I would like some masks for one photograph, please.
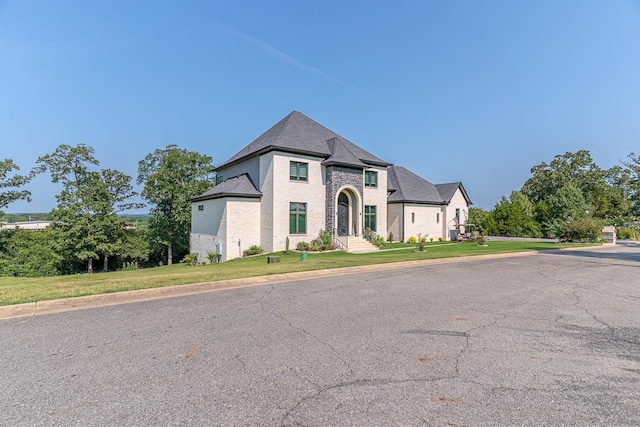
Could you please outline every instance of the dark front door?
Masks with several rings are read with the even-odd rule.
[[[337,223],[338,221],[338,236],[344,236],[348,235],[349,208],[348,197],[344,193],[340,193],[338,200],[338,210],[337,214],[338,218]]]

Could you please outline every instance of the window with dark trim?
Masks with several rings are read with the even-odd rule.
[[[290,180],[303,181],[308,181],[308,163],[306,163],[291,161],[290,164]]]
[[[365,171],[365,187],[377,187],[378,178],[378,174],[377,171]]]
[[[216,178],[216,185],[221,184],[224,180],[223,176],[221,175],[217,175]]]
[[[458,221],[460,220],[460,209],[458,208],[456,208],[455,212],[455,216]]]
[[[198,209],[199,211],[203,211],[204,209],[204,205],[200,204],[202,205],[198,205]]]
[[[412,223],[415,223],[415,213],[412,213],[411,216],[412,219],[411,220]]]
[[[295,203],[291,202],[290,205],[290,234],[306,234],[306,203]]]
[[[440,213],[436,213],[436,223],[439,223],[440,221]]]
[[[364,225],[365,229],[369,229],[372,231],[376,232],[376,206],[365,206],[364,217]]]

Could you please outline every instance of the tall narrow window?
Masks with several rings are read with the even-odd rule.
[[[364,219],[364,225],[365,229],[369,229],[372,231],[376,232],[376,206],[365,206]]]
[[[304,181],[308,181],[308,163],[297,162],[291,161],[290,164],[290,180]]]
[[[456,208],[455,212],[455,216],[459,223],[460,219],[460,209],[458,208]]]
[[[290,203],[290,234],[306,234],[306,203]]]
[[[440,213],[436,213],[436,223],[439,223],[440,221]]]
[[[415,213],[412,213],[411,216],[411,222],[414,223],[415,223]]]
[[[377,171],[365,171],[365,187],[377,187],[377,181],[378,175]]]

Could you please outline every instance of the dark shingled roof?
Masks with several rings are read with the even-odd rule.
[[[322,163],[328,166],[331,165],[341,165],[361,168],[365,168],[367,166],[355,156],[349,149],[349,148],[340,137],[333,137],[326,142],[332,155],[324,161]]]
[[[311,155],[325,158],[333,164],[338,164],[362,167],[368,165],[389,166],[390,164],[380,159],[299,112],[294,111],[216,169],[220,170],[225,167],[239,162],[251,156],[258,155],[274,150],[279,150],[287,152]]]
[[[471,205],[472,203],[465,190],[461,182],[453,182],[451,183],[437,184],[435,185],[437,189],[443,198],[448,202],[450,202],[457,189],[460,188],[463,196],[468,204]]]
[[[213,187],[201,195],[192,198],[192,201],[199,201],[224,197],[234,197],[259,198],[263,195],[256,188],[249,178],[247,174],[243,174],[235,177],[230,178],[219,184]]]
[[[388,167],[388,187],[389,191],[396,190],[391,193],[387,199],[389,203],[399,203],[403,202],[408,203],[446,204],[447,202],[440,194],[435,185],[402,167],[396,166]]]

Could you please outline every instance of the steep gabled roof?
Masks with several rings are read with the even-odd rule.
[[[449,203],[457,190],[460,189],[462,194],[466,201],[468,205],[471,205],[472,203],[468,195],[461,182],[451,182],[453,183],[436,184],[435,186],[443,198]]]
[[[334,155],[336,163],[353,162],[353,158],[365,164],[383,166],[389,166],[390,164],[380,159],[299,112],[295,111],[288,115],[220,166],[218,170],[239,162],[255,155],[259,155],[274,150],[317,156],[327,159]],[[336,137],[340,142],[334,142],[332,148],[328,142]]]
[[[402,167],[396,166],[388,167],[388,187],[389,191],[393,191],[387,199],[389,203],[417,203],[440,204],[446,204],[447,202],[440,194],[435,185]]]
[[[331,153],[331,155],[325,161],[321,162],[327,166],[332,165],[339,165],[363,168],[368,166],[358,159],[355,154],[350,151],[349,148],[340,137],[335,137],[327,140],[327,145]]]
[[[219,184],[213,187],[204,193],[191,199],[193,201],[199,201],[225,197],[261,198],[262,193],[256,189],[256,188],[249,178],[247,174],[243,174],[235,177],[230,178]]]

